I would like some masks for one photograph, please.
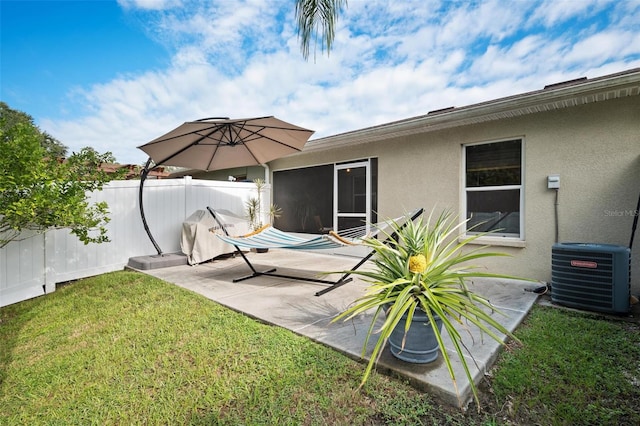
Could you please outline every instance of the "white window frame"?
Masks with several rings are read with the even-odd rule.
[[[461,210],[460,219],[462,223],[466,220],[467,212],[467,192],[482,192],[519,189],[519,235],[509,234],[493,233],[489,236],[483,236],[474,241],[479,244],[486,244],[501,245],[517,247],[524,247],[525,237],[524,229],[525,219],[524,210],[525,204],[524,200],[525,178],[525,138],[521,136],[466,144],[462,145],[461,186]],[[495,143],[514,141],[515,140],[520,140],[521,146],[521,156],[520,160],[521,172],[520,185],[487,186],[467,188],[466,177],[466,147]],[[463,234],[460,238],[467,238],[477,234],[476,232],[468,231],[465,223],[462,229]]]

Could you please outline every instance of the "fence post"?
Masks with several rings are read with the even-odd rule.
[[[192,183],[192,176],[187,175],[183,177],[185,195],[184,216],[185,220],[193,209],[194,199],[194,191]]]
[[[55,240],[56,231],[46,231],[44,235],[44,282],[43,286],[45,295],[55,291],[56,287],[56,278],[55,263],[56,259]]]

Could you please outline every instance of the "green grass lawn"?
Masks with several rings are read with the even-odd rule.
[[[483,384],[484,408],[480,415],[472,408],[466,414],[440,404],[432,396],[418,391],[401,381],[375,373],[364,389],[356,391],[364,366],[332,350],[279,327],[265,325],[176,286],[133,272],[115,272],[61,286],[55,293],[0,309],[0,425],[66,424],[146,424],[346,425],[419,424],[640,424],[640,334],[637,324],[610,321],[537,306],[517,333],[525,345],[503,354],[488,383]]]

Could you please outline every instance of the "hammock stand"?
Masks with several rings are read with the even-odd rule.
[[[275,273],[276,267],[262,272],[257,270],[251,263],[239,247],[238,242],[239,238],[232,238],[229,234],[225,226],[211,207],[206,208],[214,218],[224,232],[225,236],[217,235],[220,239],[234,246],[252,272],[251,274],[240,278],[233,279],[234,283],[261,276],[266,276],[305,281],[329,285],[329,287],[315,293],[315,296],[321,296],[351,281],[350,272],[344,273],[339,279],[335,281],[306,277],[286,275]],[[277,245],[273,242],[267,246],[271,248],[304,249],[308,250],[323,249],[345,245],[339,243],[340,237],[335,237],[333,245],[327,244],[323,244],[322,241],[327,242],[328,240],[321,238],[306,240],[300,237],[296,237],[273,228],[272,231],[277,236],[286,237],[291,241],[291,245]],[[372,257],[376,253],[373,250],[368,254],[351,269],[356,270]],[[421,208],[411,213],[410,220],[413,221],[423,213],[423,209]],[[395,231],[390,237],[391,240],[396,238]],[[407,222],[401,225],[403,228]],[[264,249],[265,244],[261,244]]]

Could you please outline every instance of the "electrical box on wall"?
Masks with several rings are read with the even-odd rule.
[[[560,187],[560,176],[558,175],[550,175],[549,174],[547,184],[548,182],[548,189],[559,189]]]

